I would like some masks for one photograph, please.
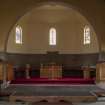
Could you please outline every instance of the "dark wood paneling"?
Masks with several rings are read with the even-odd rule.
[[[72,78],[83,78],[83,70],[73,70],[75,69],[69,70],[63,69],[62,72],[62,77],[65,78],[65,77]]]
[[[7,56],[7,60],[15,65],[21,65],[23,66],[27,64],[31,64],[33,66],[40,66],[41,63],[45,63],[45,64],[49,63],[54,62],[58,64],[63,64],[65,66],[85,66],[89,65],[91,66],[96,65],[97,61],[98,63],[99,54],[95,53],[96,54],[12,54],[8,53]]]
[[[32,71],[31,69],[29,73],[31,78],[40,78],[40,69],[35,70],[37,69],[32,69]]]

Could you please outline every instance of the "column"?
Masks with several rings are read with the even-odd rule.
[[[98,82],[104,82],[105,84],[105,62],[100,63],[102,62],[99,63],[97,64],[96,69],[96,82],[100,83]]]
[[[7,86],[7,64],[5,60],[2,65],[2,69],[3,73],[2,71],[3,75],[3,80],[2,89],[6,88]]]
[[[26,64],[26,79],[30,79],[30,73],[29,75],[30,68],[30,64]]]
[[[105,89],[105,62],[99,62],[96,66],[96,82],[97,86],[98,86],[103,89]]]
[[[84,77],[85,79],[89,79],[90,77],[90,70],[87,66],[86,69],[85,67],[83,71],[84,73]]]

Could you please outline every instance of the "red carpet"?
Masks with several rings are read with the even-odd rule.
[[[20,78],[18,79],[13,80],[12,79],[11,84],[94,84],[95,82],[95,80],[94,79],[90,79],[76,78],[68,78],[58,79],[54,79],[40,78],[32,78],[28,79],[24,78]]]

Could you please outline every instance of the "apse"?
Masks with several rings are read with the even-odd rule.
[[[16,24],[15,24],[10,33],[9,36],[7,47],[7,52],[13,54],[46,54],[49,52],[57,52],[60,54],[95,54],[99,52],[99,46],[96,34],[93,28],[86,18],[81,14],[79,12],[72,8],[57,4],[53,5],[47,4],[46,5],[42,5],[35,8],[30,11],[20,18]],[[56,33],[56,44],[54,45],[50,45],[50,31],[51,29],[55,29]],[[20,41],[22,43],[16,43],[16,28],[18,28],[22,31],[19,32],[22,34]],[[90,42],[88,43],[84,43],[85,40],[90,40]],[[89,33],[85,30],[86,27],[89,28]],[[87,34],[91,35],[89,36],[89,38]]]

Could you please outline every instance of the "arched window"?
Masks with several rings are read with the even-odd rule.
[[[22,28],[19,26],[17,26],[15,32],[16,30],[15,36],[15,40],[16,44],[22,44]]]
[[[56,29],[54,28],[50,28],[49,33],[49,45],[56,45]]]
[[[84,46],[86,44],[90,44],[90,39],[91,41],[90,36],[90,27],[89,26],[85,26],[84,29]]]

